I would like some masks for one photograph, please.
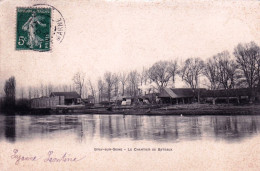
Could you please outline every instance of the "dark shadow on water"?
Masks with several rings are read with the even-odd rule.
[[[188,117],[174,116],[158,116],[108,115],[48,115],[42,116],[38,115],[16,116],[8,116],[0,115],[0,141],[5,140],[10,142],[23,141],[27,141],[33,139],[58,139],[73,135],[76,139],[76,141],[83,142],[89,141],[93,139],[105,139],[111,141],[124,138],[132,141],[145,140],[161,142],[178,142],[190,140],[199,140],[205,138],[216,140],[224,140],[230,142],[235,142],[243,140],[259,134],[260,122],[260,116],[254,115],[222,116],[192,116]]]
[[[7,140],[11,142],[15,142],[16,134],[16,123],[15,116],[11,116],[9,117],[5,117],[4,123],[5,125],[5,136]]]

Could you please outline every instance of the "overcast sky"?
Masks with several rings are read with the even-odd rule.
[[[241,1],[218,2],[214,1],[209,2],[205,1],[179,1],[166,3],[150,2],[143,3],[131,2],[112,2],[58,1],[53,2],[49,1],[44,1],[44,3],[52,5],[58,9],[62,14],[66,22],[66,34],[62,43],[53,45],[51,52],[20,51],[15,51],[16,11],[16,6],[29,6],[33,4],[29,1],[18,2],[16,1],[7,0],[0,2],[0,86],[1,90],[6,79],[13,74],[16,78],[18,86],[26,86],[52,83],[53,84],[71,83],[73,74],[78,71],[86,72],[88,77],[95,80],[106,71],[117,72],[123,70],[137,69],[140,70],[143,66],[148,67],[157,61],[162,60],[178,59],[180,62],[189,57],[200,57],[204,59],[224,50],[228,50],[233,54],[233,49],[239,42],[246,43],[254,40],[260,46],[260,3],[252,1],[245,2]]]

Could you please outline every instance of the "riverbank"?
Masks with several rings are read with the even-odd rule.
[[[64,107],[60,107],[49,111],[47,110],[40,110],[45,114],[75,114],[73,113],[80,114],[100,114],[111,115],[115,114],[132,115],[256,115],[260,114],[260,104],[240,105],[241,106],[229,104],[231,105],[221,104],[217,105],[205,104],[185,104],[183,105],[155,105],[133,106],[123,106],[101,107],[93,107],[89,108],[79,107],[70,107],[68,108]],[[38,111],[33,114],[42,113]]]
[[[248,115],[246,114],[256,115],[260,114],[260,104],[255,104],[239,106],[233,105],[225,105],[221,104],[221,105],[199,104],[188,104],[186,105],[181,105],[161,106],[163,107],[158,106],[154,106],[150,108],[148,106],[141,108],[136,108],[134,107],[126,109],[112,109],[111,111],[99,109],[99,110],[87,110],[83,113],[88,114],[114,114],[135,115]]]
[[[130,115],[260,115],[260,104],[235,105],[231,104],[227,105],[228,104],[221,104],[215,105],[207,104],[203,104],[193,103],[195,104],[172,105],[154,105],[132,106],[121,106],[99,107],[92,107],[87,108],[83,106],[71,107],[73,106],[60,106],[54,109],[33,109],[30,113],[35,115],[40,114],[69,114],[67,115],[74,114],[100,114],[111,115],[115,114]]]

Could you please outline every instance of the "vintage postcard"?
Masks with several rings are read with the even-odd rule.
[[[174,0],[170,1],[150,0],[106,0],[94,1],[76,0],[72,1],[66,0],[0,0],[0,171],[17,170],[117,170],[142,170],[260,170],[260,9],[260,1],[224,0],[219,1],[207,0]]]

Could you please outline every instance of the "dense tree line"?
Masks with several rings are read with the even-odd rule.
[[[195,89],[199,88],[200,84],[199,81],[201,77],[206,77],[209,83],[207,87],[212,90],[222,89],[226,90],[236,88],[249,88],[251,93],[250,96],[254,96],[256,88],[260,88],[260,47],[254,42],[243,44],[239,44],[235,47],[232,56],[227,50],[216,54],[204,61],[200,57],[186,59],[183,63],[178,63],[177,60],[171,61],[158,61],[148,68],[144,68],[140,73],[135,70],[125,73],[118,74],[114,73],[106,73],[103,79],[100,77],[98,87],[99,93],[99,101],[106,99],[111,100],[111,92],[114,91],[114,97],[119,95],[135,97],[142,94],[154,92],[159,92],[166,87],[174,87],[176,76],[179,76],[190,88]],[[115,90],[111,84],[118,84],[114,87],[120,87],[121,91]]]
[[[141,71],[134,70],[127,72],[121,72],[117,73],[107,72],[95,82],[93,82],[89,79],[86,78],[86,74],[82,72],[78,72],[73,75],[72,84],[55,86],[51,84],[47,85],[42,85],[35,87],[21,88],[19,91],[22,99],[27,97],[29,99],[44,96],[49,96],[50,93],[54,91],[76,91],[80,94],[82,98],[87,98],[91,95],[97,102],[108,101],[124,96],[130,96],[134,98],[146,94],[156,92],[161,92],[166,87],[174,87],[177,76],[189,87],[195,90],[201,86],[200,81],[201,77],[207,78],[208,82],[207,87],[212,90],[222,89],[226,90],[236,88],[249,88],[251,93],[250,96],[254,96],[256,88],[260,88],[260,47],[254,42],[244,44],[238,44],[234,49],[233,53],[226,51],[220,52],[205,60],[198,57],[194,58],[189,58],[181,63],[176,60],[167,60],[159,61],[147,68],[144,67]],[[15,77],[11,77],[6,81],[4,90],[6,95],[5,97],[10,103],[14,103],[16,93],[15,88]]]

